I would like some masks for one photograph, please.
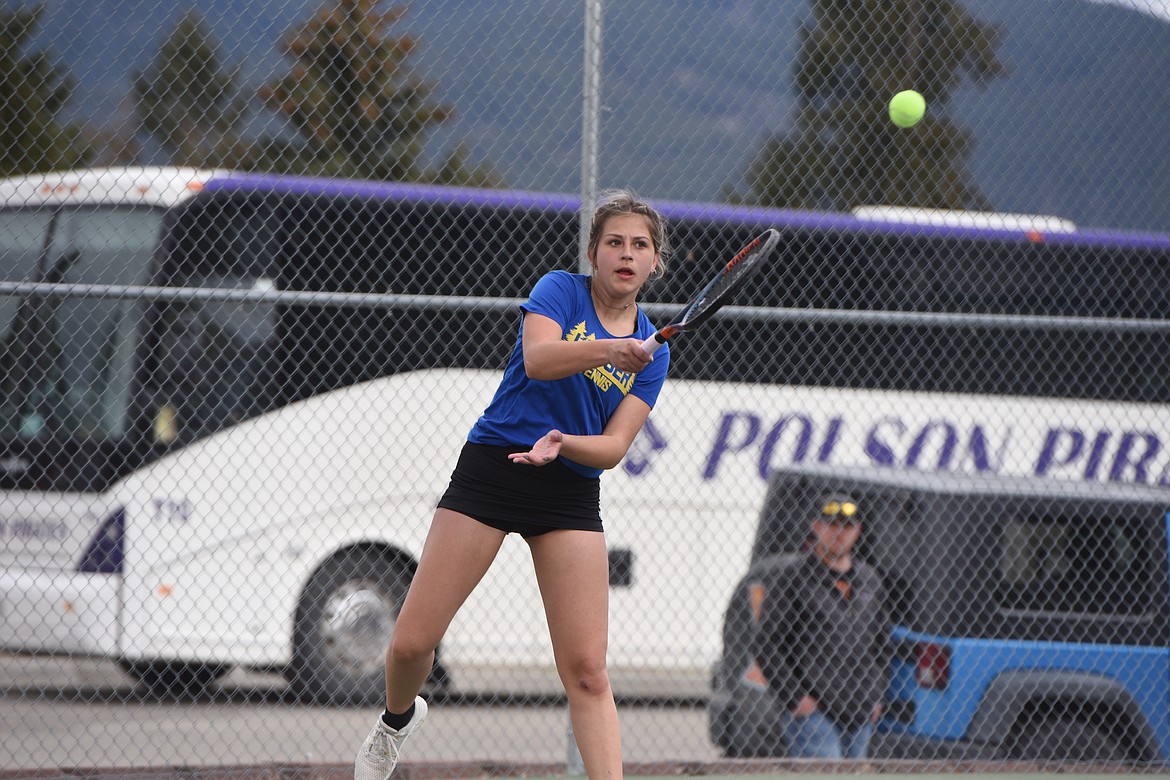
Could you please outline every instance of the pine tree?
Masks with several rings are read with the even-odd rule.
[[[955,90],[966,81],[981,87],[1006,72],[997,54],[1002,31],[971,17],[962,4],[953,0],[812,0],[812,15],[801,31],[801,47],[792,71],[798,106],[791,131],[767,138],[749,166],[746,192],[731,199],[778,207],[847,210],[859,205],[880,204],[939,208],[988,209],[993,206],[973,182],[968,167],[975,138],[949,116],[948,108]],[[902,89],[916,89],[927,98],[927,118],[912,129],[900,129],[889,121],[886,106],[889,98]]]
[[[145,129],[169,155],[171,164],[201,167],[232,166],[239,155],[239,130],[246,115],[248,99],[239,86],[241,65],[227,67],[219,54],[219,48],[202,16],[194,11],[187,11],[164,39],[148,70],[134,75],[132,89],[138,115]]]
[[[259,94],[265,106],[285,116],[300,135],[302,158],[298,159],[294,147],[285,143],[267,156],[276,159],[275,167],[322,175],[391,180],[466,182],[484,185],[497,183],[488,169],[467,166],[465,149],[459,147],[435,170],[427,170],[422,159],[427,134],[453,117],[453,107],[433,100],[434,87],[418,74],[409,61],[418,44],[410,35],[390,35],[390,29],[407,13],[404,5],[380,11],[381,0],[333,0],[306,22],[291,29],[277,45],[281,53],[295,61],[289,73],[263,86]]]
[[[84,164],[91,154],[79,126],[63,122],[61,116],[72,96],[75,84],[64,68],[54,63],[48,51],[27,51],[44,11],[44,4],[13,9],[0,8],[0,176],[10,176],[73,168]]]

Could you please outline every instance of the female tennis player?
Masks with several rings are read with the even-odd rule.
[[[518,338],[494,397],[471,431],[435,513],[416,572],[390,639],[386,665],[386,709],[358,752],[354,780],[387,780],[397,763],[403,740],[417,731],[427,715],[427,704],[418,694],[432,667],[436,650],[453,617],[489,568],[508,533],[519,533],[530,547],[559,675],[567,693],[571,724],[589,778],[622,777],[621,747],[617,711],[606,668],[608,617],[608,558],[599,506],[600,473],[619,464],[654,405],[668,370],[669,352],[665,347],[652,357],[641,346],[656,330],[635,302],[645,282],[664,273],[668,248],[664,221],[655,209],[626,190],[605,196],[592,217],[587,254],[592,270],[589,275],[554,270],[539,280],[522,306]]]

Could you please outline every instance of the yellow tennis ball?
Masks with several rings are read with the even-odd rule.
[[[889,114],[892,121],[901,128],[908,128],[914,126],[921,120],[925,113],[926,105],[923,95],[913,90],[904,90],[894,95],[889,104]]]

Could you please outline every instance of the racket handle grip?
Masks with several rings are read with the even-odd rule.
[[[642,342],[642,349],[649,355],[653,355],[662,345],[666,343],[666,338],[659,333],[656,333]]]

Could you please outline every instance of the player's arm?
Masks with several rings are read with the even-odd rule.
[[[781,705],[790,711],[800,711],[804,707],[803,715],[809,714],[807,698],[809,693],[807,685],[803,683],[792,657],[798,640],[795,629],[799,618],[796,613],[797,597],[791,581],[793,572],[786,570],[782,572],[773,571],[763,576],[764,596],[761,606],[760,619],[752,634],[752,652],[770,688],[777,696]]]
[[[617,408],[600,435],[584,436],[564,435],[560,454],[577,463],[595,468],[608,469],[617,466],[627,453],[633,441],[648,417],[651,407],[643,400],[631,394],[626,396]]]
[[[633,395],[627,395],[618,406],[600,435],[569,435],[556,430],[551,431],[534,444],[530,451],[508,455],[513,462],[535,465],[545,465],[561,455],[573,461],[592,468],[607,469],[613,468],[622,460],[648,416],[651,408],[645,401]]]
[[[635,338],[567,341],[562,339],[562,325],[543,315],[529,312],[524,315],[522,335],[524,364],[526,375],[535,380],[552,380],[564,378],[599,366],[612,365],[620,371],[637,373],[646,367],[651,359],[641,347],[641,341]]]

